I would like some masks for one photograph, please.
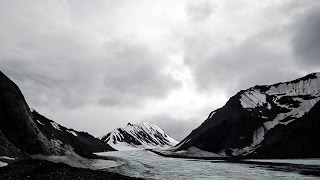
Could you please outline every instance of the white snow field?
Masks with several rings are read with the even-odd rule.
[[[186,179],[206,179],[210,180],[221,179],[244,179],[251,180],[286,179],[290,180],[299,179],[319,179],[319,177],[303,175],[296,172],[289,172],[270,170],[260,165],[228,163],[223,161],[182,159],[168,158],[160,156],[148,151],[140,150],[134,151],[123,151],[111,152],[97,153],[97,155],[104,156],[121,160],[125,164],[114,168],[109,168],[108,171],[120,173],[128,176],[144,178],[145,179],[171,179],[175,180]],[[313,164],[318,161],[314,159],[308,163],[307,160],[301,160],[303,164]],[[300,164],[299,160],[292,160],[289,162]]]

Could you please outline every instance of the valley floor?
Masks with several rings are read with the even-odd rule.
[[[38,180],[44,179],[49,180],[61,179],[66,180],[81,179],[85,180],[106,179],[117,179],[121,180],[142,178],[145,179],[171,179],[175,180],[186,179],[206,179],[210,180],[219,179],[252,179],[256,180],[275,179],[311,179],[319,179],[320,175],[320,159],[273,159],[267,160],[263,159],[245,160],[218,160],[190,159],[166,157],[160,156],[152,152],[143,150],[137,150],[133,151],[124,151],[97,153],[101,160],[107,159],[122,163],[117,166],[109,166],[109,168],[101,170],[94,170],[72,167],[62,163],[55,163],[43,160],[28,160],[11,163],[7,166],[0,168],[0,180],[4,179],[23,180],[27,179]]]
[[[95,179],[104,180],[108,180],[113,179],[122,180],[137,179],[114,173],[102,171],[71,167],[71,166],[61,163],[55,163],[47,161],[41,160],[26,160],[24,161],[16,162],[8,165],[8,166],[0,168],[0,179],[3,180],[11,179],[14,180],[26,180],[24,179],[41,180],[45,179],[48,180],[58,180],[56,179],[65,180],[76,180],[74,179],[83,180],[97,180]]]
[[[149,151],[137,150],[139,151],[124,151],[100,153],[96,154],[98,155],[119,160],[125,163],[121,166],[107,169],[110,171],[123,174],[129,176],[147,179],[209,179],[252,179],[256,180],[275,179],[319,179],[320,175],[320,159],[304,159],[296,160],[298,159],[276,160],[254,160],[238,161],[216,160],[189,159],[166,157],[161,156]]]

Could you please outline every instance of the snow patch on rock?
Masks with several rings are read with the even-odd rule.
[[[0,167],[4,167],[8,165],[9,164],[5,162],[1,162],[0,160]]]
[[[15,160],[17,159],[15,158],[14,158],[6,156],[1,156],[0,159],[8,160],[12,160],[10,161]]]
[[[55,122],[50,122],[52,126],[56,129],[60,131],[62,131],[60,128],[59,124]]]
[[[42,125],[46,125],[42,123],[41,123],[38,119],[37,122]]]
[[[240,101],[243,108],[255,108],[261,106],[266,103],[266,95],[261,93],[260,90],[254,89],[253,90],[245,91],[242,95],[241,93],[241,97]]]
[[[296,82],[282,83],[277,85],[271,86],[270,91],[269,89],[266,93],[270,95],[273,94],[284,94],[293,96],[294,95],[305,95],[316,94],[320,92],[320,82],[319,73],[315,75],[319,78],[303,80],[300,81],[295,83]]]
[[[66,131],[76,137],[79,135],[75,132],[71,130],[66,130]]]

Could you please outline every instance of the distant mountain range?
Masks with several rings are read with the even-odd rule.
[[[183,140],[173,149],[175,153],[188,150],[193,147],[222,156],[233,156],[242,157],[277,158],[310,157],[320,157],[320,101],[320,73],[313,73],[303,77],[289,82],[279,83],[273,85],[257,86],[239,92],[235,95],[222,107],[210,113],[206,121],[204,122]]]
[[[161,148],[166,148],[171,147],[177,144],[178,142],[165,133],[163,130],[154,124],[145,122],[143,122],[138,124],[134,124],[128,123],[125,128],[118,128],[109,133],[100,139],[113,148],[119,150],[129,150],[138,149]]]
[[[169,155],[200,157],[234,157],[257,158],[297,158],[320,157],[320,73],[313,73],[301,78],[291,81],[272,85],[256,86],[239,92],[228,100],[224,106],[210,113],[207,119],[197,128],[183,140],[179,144],[159,127],[151,123],[144,122],[137,124],[129,124],[124,128],[118,128],[98,139],[87,133],[64,127],[40,114],[34,110],[30,109],[17,85],[0,71],[0,156],[22,159],[38,154],[49,155],[65,154],[67,152],[73,152],[85,157],[94,152],[122,150],[162,148],[160,149],[170,148],[165,153]]]

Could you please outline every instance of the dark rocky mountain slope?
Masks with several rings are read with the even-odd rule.
[[[67,151],[72,151],[77,153],[80,155],[87,155],[95,152],[108,151],[115,150],[98,139],[85,132],[80,132],[72,129],[68,129],[45,117],[33,110],[31,111],[23,95],[17,85],[1,72],[0,73],[0,156],[6,156],[21,159],[37,154],[49,155],[58,154],[63,154]]]
[[[40,153],[43,154],[53,154],[58,152],[41,132],[33,121],[32,119],[32,115],[23,95],[17,85],[7,77],[0,71],[0,137],[1,155],[5,155],[9,153],[15,153],[19,156],[21,156],[21,153],[36,154]]]
[[[40,130],[51,142],[53,144],[59,149],[62,149],[66,151],[70,150],[75,152],[80,155],[87,156],[85,155],[91,154],[95,152],[114,151],[114,149],[100,140],[85,132],[80,132],[73,129],[69,129],[53,121],[48,119],[34,110],[32,112],[34,122],[35,122]]]
[[[284,125],[279,125],[269,131],[271,132],[267,134],[265,138],[266,139],[261,142],[261,146],[256,150],[256,154],[264,157],[287,158],[302,157],[300,158],[315,157],[320,157],[320,144],[319,140],[320,136],[320,102],[317,102],[311,110],[307,113],[286,126]],[[254,154],[251,156],[254,157]]]
[[[257,86],[241,91],[231,98],[223,107],[212,112],[204,123],[196,129],[175,147],[175,151],[186,150],[192,147],[215,153],[222,156],[239,156],[262,157],[268,158],[275,157],[320,157],[319,135],[320,128],[319,124],[320,118],[319,114],[320,108],[319,102],[320,98],[320,73],[313,73],[293,81],[271,85],[261,86]]]

